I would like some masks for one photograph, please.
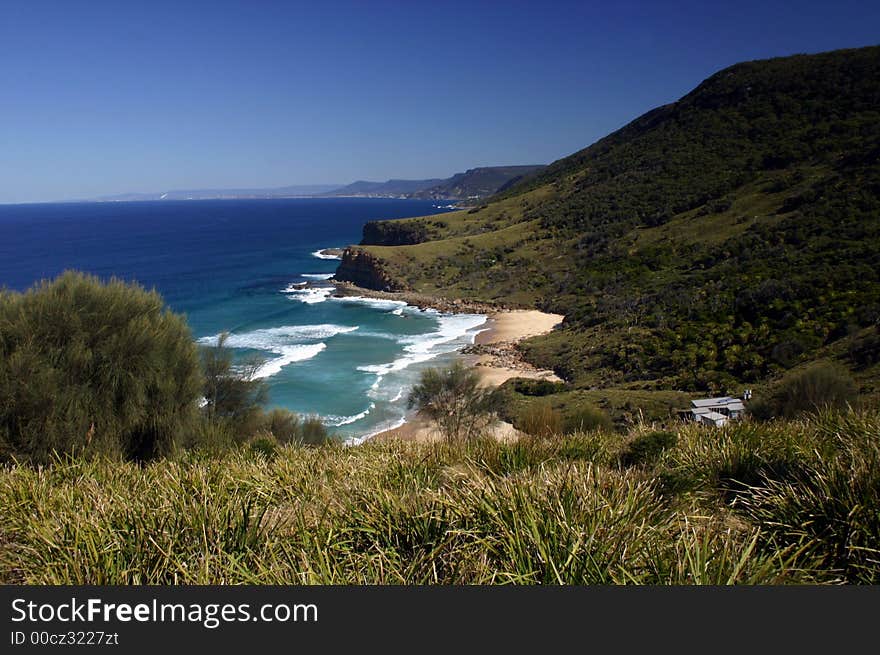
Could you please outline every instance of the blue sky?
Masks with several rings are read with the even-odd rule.
[[[444,177],[473,166],[549,162],[584,147],[655,106],[674,101],[718,69],[742,60],[880,44],[880,3],[876,2],[687,2],[479,2],[257,2],[53,2],[0,0],[0,202],[55,200],[136,191],[349,182],[358,179]]]

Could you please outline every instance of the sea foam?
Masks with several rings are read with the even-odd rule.
[[[292,299],[297,300],[306,304],[315,304],[323,302],[328,298],[333,291],[333,287],[321,287],[305,288],[293,283],[281,291]]]
[[[360,296],[334,296],[332,300],[337,302],[346,303],[353,303],[377,309],[391,310],[395,313],[400,312],[407,306],[407,302],[403,301],[384,299],[372,298]]]
[[[315,257],[319,259],[328,260],[341,260],[341,256],[335,255],[326,254],[321,250],[310,253]]]
[[[403,355],[393,361],[382,364],[359,366],[357,370],[378,375],[377,380],[372,387],[375,391],[382,378],[390,373],[404,370],[415,364],[422,363],[457,350],[461,344],[457,343],[472,330],[485,323],[486,317],[481,315],[459,314],[447,315],[437,314],[438,327],[434,332],[418,335],[403,335],[396,338],[404,346]]]
[[[273,352],[279,353],[279,357],[267,361],[258,368],[254,375],[254,379],[259,379],[271,377],[277,374],[286,366],[292,363],[307,360],[314,357],[326,348],[326,344],[322,342],[317,344],[284,346],[272,351]]]
[[[323,420],[326,425],[333,427],[337,427],[353,423],[367,416],[376,407],[375,403],[370,403],[369,407],[361,412],[350,416],[325,416]]]
[[[374,430],[366,434],[348,437],[343,443],[343,445],[348,446],[358,445],[383,432],[396,429],[402,426],[406,423],[406,417],[400,417],[392,421],[389,421],[380,425]]]
[[[263,363],[256,371],[254,378],[266,378],[276,375],[287,365],[313,358],[327,347],[323,340],[329,339],[338,334],[348,333],[357,330],[359,326],[348,326],[329,324],[282,326],[229,335],[225,343],[232,348],[264,351],[277,355]],[[198,342],[207,345],[217,345],[219,334],[200,338]],[[318,343],[301,343],[304,341],[318,341]]]

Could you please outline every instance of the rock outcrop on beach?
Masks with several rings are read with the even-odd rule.
[[[372,288],[358,285],[348,280],[340,280],[338,272],[333,281],[336,291],[334,295],[339,296],[363,296],[380,299],[402,301],[412,306],[424,309],[430,308],[445,313],[462,313],[487,314],[511,308],[496,303],[487,303],[469,300],[444,298],[440,296],[418,293],[410,290],[396,291],[377,290]]]
[[[521,352],[517,349],[515,341],[502,341],[490,343],[470,345],[461,350],[461,354],[479,356],[474,365],[496,368],[505,368],[525,374],[524,376],[535,376],[542,372],[548,375],[552,375],[552,371],[542,371],[524,360]]]

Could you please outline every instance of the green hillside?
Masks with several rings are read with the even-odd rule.
[[[536,364],[552,367],[578,389],[616,388],[645,391],[677,389],[696,392],[740,392],[743,385],[759,384],[819,358],[835,359],[853,371],[864,395],[876,394],[880,347],[880,46],[738,64],[715,74],[677,102],[650,111],[618,131],[498,195],[481,207],[429,219],[408,219],[386,231],[406,246],[362,246],[383,261],[385,272],[418,291],[542,308],[567,315],[562,331],[526,343],[525,352]],[[415,237],[401,240],[411,223]]]

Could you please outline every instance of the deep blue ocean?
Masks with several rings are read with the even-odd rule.
[[[68,269],[83,270],[105,279],[115,276],[159,291],[173,310],[186,314],[195,340],[204,344],[216,343],[217,334],[227,330],[238,358],[257,355],[264,361],[257,374],[269,383],[270,405],[320,417],[334,433],[355,439],[402,423],[408,391],[424,367],[445,363],[480,330],[485,317],[470,315],[446,315],[387,301],[333,298],[329,279],[339,262],[317,256],[320,249],[358,243],[365,221],[442,213],[429,201],[372,199],[299,199],[179,201],[0,205],[0,286],[22,291],[41,279],[51,278]]]

